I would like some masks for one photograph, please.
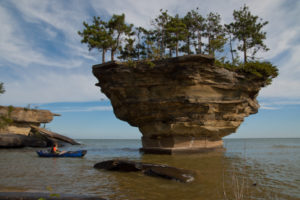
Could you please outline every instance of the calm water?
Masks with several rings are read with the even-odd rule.
[[[226,139],[223,144],[228,149],[224,152],[174,156],[164,155],[141,155],[138,150],[142,143],[138,140],[78,140],[84,145],[64,147],[60,150],[67,150],[80,148],[89,150],[85,158],[39,158],[32,148],[13,150],[0,149],[0,191],[22,191],[39,192],[52,190],[53,193],[93,194],[109,199],[146,199],[153,200],[176,199],[180,200],[223,199],[237,199],[234,195],[243,194],[245,199],[300,199],[300,139]],[[194,170],[197,174],[195,181],[186,184],[147,176],[135,172],[127,173],[103,171],[94,169],[93,165],[97,162],[113,158],[122,158],[145,162],[167,164],[172,166]]]

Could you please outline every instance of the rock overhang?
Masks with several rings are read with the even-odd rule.
[[[143,149],[152,148],[169,148],[173,149],[178,147],[183,148],[206,148],[215,147],[207,143],[214,144],[216,148],[221,146],[220,142],[215,143],[223,137],[235,132],[244,119],[251,114],[257,113],[259,106],[256,97],[260,89],[264,84],[263,80],[259,81],[247,78],[245,74],[234,72],[214,65],[214,58],[209,56],[199,55],[191,55],[155,61],[153,61],[154,66],[150,66],[147,62],[136,62],[134,66],[129,66],[123,63],[111,62],[93,66],[93,73],[99,81],[96,85],[101,87],[101,91],[110,99],[116,116],[120,119],[128,122],[130,125],[138,127],[143,135]],[[194,142],[186,143],[186,139]]]

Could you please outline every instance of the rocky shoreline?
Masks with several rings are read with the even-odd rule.
[[[72,139],[41,127],[40,128],[41,124],[45,124],[51,122],[54,116],[61,116],[58,114],[53,113],[48,110],[29,109],[27,108],[8,106],[0,106],[0,148],[11,148],[34,147],[47,147],[51,146],[55,143],[59,143],[59,146],[63,146],[67,143],[74,145],[80,144]]]

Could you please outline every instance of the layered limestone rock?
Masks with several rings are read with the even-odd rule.
[[[184,151],[204,151],[222,147],[222,137],[234,133],[243,121],[245,117],[258,112],[259,105],[256,98],[260,89],[264,84],[263,80],[254,79],[244,74],[234,72],[214,65],[214,57],[199,55],[191,55],[162,60],[153,62],[154,66],[146,62],[138,62],[130,66],[126,64],[111,62],[93,66],[93,73],[99,81],[96,85],[101,87],[101,91],[110,99],[116,116],[134,126],[138,127],[143,135],[142,139],[143,151],[153,153],[170,153]]]
[[[33,147],[45,147],[53,145],[54,143],[58,143],[63,146],[63,143],[80,144],[70,138],[64,136],[50,131],[39,127],[43,123],[48,123],[52,121],[54,116],[60,116],[59,114],[55,114],[47,110],[30,109],[18,107],[6,106],[0,106],[0,148],[7,148],[24,147],[28,146]]]
[[[0,115],[2,123],[7,123],[0,127],[0,134],[3,133],[12,133],[16,134],[29,135],[29,134],[31,130],[31,125],[40,126],[41,123],[48,123],[52,121],[54,116],[60,116],[57,114],[55,114],[47,110],[28,109],[20,107],[4,106],[0,106]]]

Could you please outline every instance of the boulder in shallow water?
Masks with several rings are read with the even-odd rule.
[[[145,174],[145,175],[164,178],[178,181],[186,183],[194,180],[194,172],[190,170],[182,169],[166,165],[156,164],[145,163],[132,161],[124,160],[109,160],[101,162],[100,162],[94,165],[94,168],[100,169],[111,170],[109,171],[131,172],[135,172],[139,171]]]

